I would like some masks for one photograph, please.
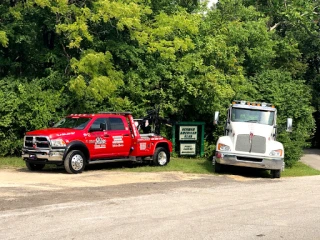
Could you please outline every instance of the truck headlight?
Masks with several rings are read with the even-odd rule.
[[[279,149],[277,150],[272,150],[269,155],[272,156],[281,157],[283,153],[283,150]]]
[[[65,141],[62,139],[53,139],[55,140],[51,140],[51,146],[54,147],[65,147],[66,145]]]
[[[227,145],[220,143],[218,145],[218,150],[223,151],[231,151],[231,148]]]

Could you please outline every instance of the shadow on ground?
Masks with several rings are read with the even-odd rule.
[[[225,175],[234,175],[246,177],[251,178],[271,178],[271,175],[270,170],[259,169],[246,167],[228,166],[223,166],[223,171],[220,173],[218,174]]]
[[[137,164],[130,162],[120,162],[116,163],[104,163],[88,165],[85,167],[84,172],[90,171],[105,170],[110,170],[110,171],[114,170],[118,170],[126,168],[132,168],[142,166],[149,166],[146,164]],[[59,173],[64,174],[68,174],[65,170],[64,166],[63,165],[59,166],[52,164],[47,164],[44,168],[44,169],[37,171],[31,171],[37,173],[37,172],[46,173],[50,173],[55,174]],[[21,172],[31,172],[25,167],[26,168],[22,168],[16,169],[16,171]]]

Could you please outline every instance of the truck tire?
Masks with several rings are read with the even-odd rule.
[[[37,164],[26,162],[26,164],[27,168],[31,171],[38,171],[43,169],[45,165],[46,164]]]
[[[222,171],[223,166],[219,163],[215,161],[215,172],[217,173],[221,173]]]
[[[77,150],[71,150],[67,155],[64,161],[64,165],[65,169],[68,173],[75,174],[81,173],[84,169],[85,165],[85,159],[84,155],[81,151]]]
[[[274,178],[280,178],[281,174],[281,170],[271,170],[271,177]]]
[[[170,160],[170,154],[167,149],[166,149],[162,147],[157,147],[153,156],[153,161],[154,165],[160,166],[164,166],[168,164]]]

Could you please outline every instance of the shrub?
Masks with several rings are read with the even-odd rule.
[[[59,91],[43,90],[37,81],[28,82],[19,80],[14,80],[10,78],[6,78],[1,80],[0,81],[0,155],[16,154],[20,154],[22,143],[22,139],[26,131],[47,127],[48,122],[52,119],[60,105],[61,101]]]

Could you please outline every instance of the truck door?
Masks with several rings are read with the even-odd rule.
[[[97,118],[92,124],[89,129],[89,131],[87,135],[86,140],[90,153],[90,155],[92,159],[113,157],[112,146],[112,142],[110,136],[109,134],[108,136],[108,129],[104,130],[105,129],[101,129],[101,123],[105,124],[106,127],[107,125],[107,119],[105,118]]]
[[[117,117],[108,117],[107,121],[108,131],[109,136],[110,134],[110,139],[112,150],[115,155],[116,156],[120,157],[124,157],[128,156],[130,152],[131,144],[132,139],[130,130],[129,129],[128,124],[125,118],[126,117],[121,116]]]

